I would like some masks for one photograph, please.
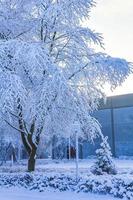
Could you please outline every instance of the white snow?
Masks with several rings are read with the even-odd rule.
[[[70,172],[75,172],[75,160],[69,160],[71,161],[65,160],[60,160],[42,159],[37,159],[36,166],[36,171],[39,172],[46,172],[44,173],[53,172],[61,173]],[[130,159],[126,158],[124,159],[114,159],[114,162],[118,170],[118,173],[121,174],[125,174],[133,172],[133,160],[131,157]],[[27,161],[25,160],[21,160],[19,164],[14,164],[12,167],[10,161],[5,164],[2,166],[0,166],[0,172],[23,172],[27,170]],[[90,167],[94,164],[95,160],[96,159],[82,159],[84,160],[79,160],[79,172],[82,173],[87,173],[90,171]]]
[[[31,198],[33,200],[116,200],[118,199],[107,195],[101,195],[80,193],[80,194],[75,193],[71,192],[58,192],[48,191],[40,193],[35,191],[30,191],[22,189],[14,188],[10,189],[0,189],[0,200],[26,200]]]
[[[69,171],[67,172],[74,171],[75,171],[75,160],[69,160],[71,161],[66,160],[58,161],[43,159],[44,160],[39,159],[37,161],[37,165],[36,170],[37,168],[40,172],[41,169],[49,172],[53,171],[60,172],[64,172]],[[116,166],[118,169],[119,173],[123,173],[123,172],[127,173],[131,171],[133,171],[133,159],[114,159],[114,162]],[[93,164],[94,164],[95,160],[96,159],[82,159],[84,160],[79,160],[79,169],[81,173],[85,172],[89,172],[88,171]]]
[[[71,187],[71,181],[76,178],[75,167],[75,161],[73,160],[70,161],[66,160],[61,161],[46,159],[39,160],[37,160],[36,170],[34,174],[29,175],[25,173],[27,168],[26,164],[26,160],[21,161],[19,164],[15,164],[14,166],[10,166],[10,162],[8,162],[3,166],[0,167],[1,184],[0,193],[0,200],[25,200],[31,197],[32,200],[42,200],[40,199],[49,200],[88,200],[86,199],[92,200],[96,199],[97,200],[105,199],[110,200],[115,200],[114,196],[120,197],[118,196],[126,197],[132,199],[132,190],[131,185],[133,181],[133,161],[131,158],[130,160],[126,159],[125,160],[119,159],[114,159],[115,164],[118,169],[118,174],[113,176],[109,175],[95,176],[90,173],[90,168],[96,159],[79,160],[79,176],[84,179],[75,187]],[[31,180],[33,177],[32,185],[27,184],[24,180],[29,180],[30,178],[31,175]],[[88,187],[92,184],[93,188],[92,192],[96,192],[90,194]],[[47,177],[55,177],[49,183]],[[110,194],[110,196],[106,195],[100,195],[100,193],[104,194]],[[110,190],[106,191],[109,186]],[[66,177],[71,177],[71,180]],[[117,190],[116,185],[119,186]],[[9,182],[11,177],[11,183]],[[63,191],[65,187],[65,193]],[[41,193],[37,192],[41,190]],[[99,183],[99,185],[96,184]]]

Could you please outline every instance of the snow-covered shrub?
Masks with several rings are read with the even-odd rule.
[[[114,174],[114,176],[117,172],[115,165],[113,161],[112,156],[111,149],[107,141],[108,139],[108,137],[106,137],[101,140],[103,140],[101,144],[100,143],[101,148],[96,150],[96,153],[97,159],[95,163],[91,168],[91,172],[96,175],[102,175],[106,173],[109,174]]]
[[[126,199],[131,200],[133,199],[133,180],[132,176],[128,176],[118,175],[115,176],[111,175],[112,176],[103,175],[100,179],[100,177],[95,175],[91,175],[86,178],[84,177],[80,177],[78,181],[78,184],[75,178],[76,177],[71,174],[56,174],[54,173],[45,175],[41,173],[22,173],[18,174],[16,173],[8,174],[10,173],[6,173],[4,174],[0,174],[0,187],[19,187],[26,188],[30,190],[37,190],[41,192],[42,192],[48,189],[52,189],[56,191],[65,191],[86,192],[90,192],[102,194],[109,194],[122,199],[122,198]]]
[[[93,175],[94,176],[89,176],[87,179],[82,181],[82,183],[79,183],[78,190],[78,192],[90,192],[102,194],[110,194],[116,197],[123,199],[123,198],[125,199],[132,200],[133,198],[133,178],[131,177],[123,177],[123,175],[109,176],[106,175],[101,177]]]

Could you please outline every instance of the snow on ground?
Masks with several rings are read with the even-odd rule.
[[[113,176],[111,175],[95,176],[90,173],[90,168],[93,164],[95,160],[94,159],[80,160],[79,163],[79,176],[82,178],[76,186],[72,184],[73,180],[75,177],[75,160],[61,160],[63,161],[46,159],[39,160],[38,158],[36,165],[36,171],[31,174],[25,173],[27,169],[27,161],[23,160],[17,163],[12,166],[10,161],[0,167],[1,184],[0,191],[0,200],[25,200],[30,197],[33,200],[89,200],[113,200],[118,199],[111,196],[112,195],[123,198],[132,199],[133,195],[132,189],[133,179],[133,159],[115,159],[114,161],[118,170],[118,174]],[[106,196],[91,194],[89,192],[101,193],[110,194],[110,196],[104,195]],[[63,191],[64,186],[66,192],[57,192],[58,190]],[[72,187],[72,190],[68,190],[69,186]],[[31,183],[26,182],[29,181],[29,175],[30,177]],[[48,193],[47,189],[51,190]],[[55,192],[50,189],[55,189]],[[17,185],[16,189],[13,187]],[[23,189],[27,187],[27,190]],[[76,191],[80,193],[75,193]],[[83,193],[81,192],[86,192],[88,193]],[[37,192],[41,191],[42,193]]]
[[[37,159],[36,166],[36,171],[39,172],[51,173],[52,172],[62,173],[69,172],[75,172],[75,161],[73,160],[67,161],[69,160],[65,160],[59,161],[61,160],[42,159]],[[118,170],[118,173],[121,174],[133,173],[133,159],[114,159],[114,161]],[[19,164],[14,164],[12,167],[10,161],[6,164],[2,166],[0,166],[0,172],[22,172],[26,171],[27,167],[27,161],[25,160],[19,162]],[[79,161],[79,172],[84,174],[88,173],[90,168],[94,163],[95,159],[85,159]]]
[[[39,159],[38,158],[36,165],[37,163],[37,168],[41,167],[42,168],[51,170],[60,169],[58,170],[64,169],[65,171],[68,170],[68,171],[76,169],[75,168],[75,161],[73,160],[60,160],[62,161],[58,160],[42,159],[43,160]],[[118,169],[122,170],[125,169],[129,169],[133,170],[133,159],[114,159],[114,161]],[[79,160],[79,168],[82,170],[86,170],[88,169],[94,164],[95,160],[96,159],[81,159],[83,160]]]
[[[87,193],[80,193],[66,192],[58,192],[48,191],[41,193],[40,193],[36,191],[30,191],[23,189],[12,188],[8,189],[10,188],[6,189],[0,189],[0,200],[25,200],[29,199],[36,200],[118,200],[118,198],[116,198],[106,195],[99,195]]]

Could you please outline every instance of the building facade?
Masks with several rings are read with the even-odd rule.
[[[112,151],[114,157],[127,156],[133,156],[133,94],[125,94],[127,95],[122,95],[118,96],[108,97],[106,102],[105,104],[102,100],[100,104],[99,110],[94,113],[95,118],[100,122],[102,131],[105,136],[108,136],[108,141],[111,147]],[[100,139],[96,139],[95,143],[93,144],[86,142],[83,143],[82,151],[83,153],[82,158],[86,158],[92,155],[95,155],[95,150],[99,147],[100,141]]]

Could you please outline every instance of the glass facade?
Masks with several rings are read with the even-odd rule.
[[[111,113],[111,109],[103,109],[105,110],[100,110],[95,112],[94,115],[95,118],[99,121],[101,125],[101,129],[104,136],[108,136],[108,141],[112,149],[113,149],[112,131],[112,122]],[[100,144],[101,140],[102,139],[98,138],[96,140],[95,138],[94,144],[88,143],[89,142],[84,142],[83,147],[83,158],[86,158],[92,155],[96,155],[95,154],[96,149],[100,147]]]
[[[112,149],[113,147],[113,141],[112,136],[113,138],[112,131],[112,120],[111,113],[111,109],[103,109],[105,110],[100,110],[94,113],[94,117],[99,121],[101,125],[101,129],[104,136],[108,136],[108,141]]]
[[[115,146],[116,156],[133,156],[133,107],[128,107],[126,108],[122,108],[114,109],[114,123],[115,141]]]
[[[115,108],[105,109],[97,111],[94,113],[94,117],[100,122],[102,131],[104,136],[108,136],[108,141],[111,147],[113,155],[117,157],[122,156],[133,156],[133,107],[122,107],[120,108]],[[99,149],[100,139],[96,139],[94,144],[91,144],[87,142],[84,142],[83,147],[83,158],[86,158],[92,155],[95,155],[95,151],[98,147]]]

